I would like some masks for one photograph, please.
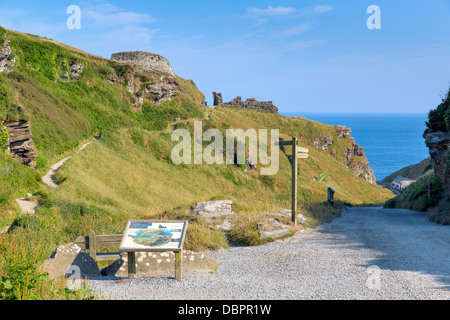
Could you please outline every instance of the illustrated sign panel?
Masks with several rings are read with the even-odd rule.
[[[183,245],[187,225],[187,221],[151,221],[129,220],[119,248],[122,251],[160,251],[181,250]]]

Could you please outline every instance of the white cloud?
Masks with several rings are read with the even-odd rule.
[[[311,9],[309,13],[313,13],[317,14],[324,13],[331,11],[335,8],[334,7],[330,5],[316,5],[315,7]]]
[[[283,15],[288,15],[294,12],[296,8],[292,7],[285,7],[277,6],[279,7],[268,6],[268,9],[252,8],[247,9],[247,12],[259,15],[272,15],[276,16]]]
[[[281,38],[294,36],[305,32],[311,29],[311,24],[309,23],[304,23],[304,24],[287,29],[283,31],[273,33],[272,36],[275,38]]]
[[[126,26],[131,24],[135,25],[143,23],[152,23],[158,21],[157,19],[148,14],[133,12],[127,12],[107,2],[102,1],[93,3],[85,2],[80,6],[83,21],[85,19],[93,21],[96,24],[102,27],[107,27],[121,25]]]

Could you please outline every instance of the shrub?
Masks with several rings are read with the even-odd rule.
[[[442,99],[442,103],[435,109],[430,111],[428,115],[428,120],[426,123],[428,129],[432,131],[442,131],[446,132],[450,131],[450,88],[444,99]]]
[[[6,145],[7,142],[9,137],[8,132],[6,129],[1,130],[0,128],[0,150],[6,150],[7,146]]]
[[[0,27],[0,45],[1,45],[5,42],[6,38],[6,32],[4,28]]]
[[[129,65],[123,64],[119,64],[113,61],[109,61],[108,64],[108,66],[112,67],[117,75],[122,77],[123,76],[128,73],[132,70],[132,67]]]

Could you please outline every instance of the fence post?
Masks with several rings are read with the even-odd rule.
[[[334,195],[335,191],[330,187],[329,186],[327,193],[327,205],[329,206],[331,206],[329,205],[334,206]]]
[[[96,256],[96,248],[95,237],[95,233],[94,231],[90,231],[89,236],[89,255],[96,261],[97,261]]]

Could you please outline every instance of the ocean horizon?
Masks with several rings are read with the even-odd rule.
[[[426,128],[425,123],[428,118],[428,113],[328,113],[296,112],[279,112],[284,116],[298,116],[330,125],[343,125],[352,129],[352,135],[355,139],[356,143],[364,149],[367,158],[377,180],[380,181],[387,176],[398,170],[407,166],[415,164],[429,157],[429,152],[422,135]]]

